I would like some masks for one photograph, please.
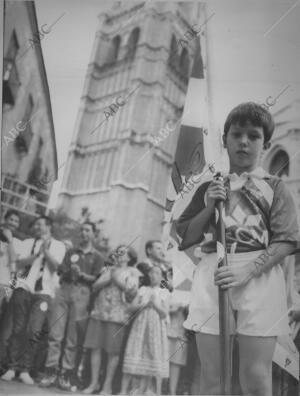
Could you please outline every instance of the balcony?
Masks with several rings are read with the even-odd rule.
[[[2,178],[2,185],[1,204],[2,208],[9,209],[14,209],[26,215],[33,217],[38,217],[39,215],[48,214],[48,209],[47,205],[49,198],[50,194],[37,188],[36,186],[21,182],[9,175],[3,173]]]

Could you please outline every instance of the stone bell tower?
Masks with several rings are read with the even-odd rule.
[[[133,246],[141,253],[147,239],[160,238],[162,231],[162,225],[167,186],[178,139],[179,129],[174,126],[183,109],[188,80],[196,50],[195,40],[190,40],[184,47],[177,44],[193,24],[198,24],[203,4],[193,3],[152,2],[148,0],[144,3],[116,4],[112,10],[99,16],[100,21],[86,77],[73,138],[69,150],[62,187],[59,198],[59,207],[63,208],[70,217],[78,219],[82,208],[88,206],[92,214],[92,220],[103,219],[104,232],[109,237],[112,247],[121,242],[128,243],[135,239]],[[154,137],[160,136],[159,144]],[[169,133],[165,133],[167,124]]]

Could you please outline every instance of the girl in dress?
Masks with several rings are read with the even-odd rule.
[[[154,266],[149,272],[150,280],[150,286],[142,286],[138,292],[130,307],[131,312],[137,315],[132,327],[128,340],[125,352],[123,367],[123,374],[121,394],[126,394],[133,375],[141,377],[139,394],[144,393],[152,380],[153,376],[156,380],[156,394],[161,394],[161,388],[162,378],[168,378],[169,374],[169,353],[167,331],[167,320],[169,309],[169,305],[168,301],[170,293],[167,289],[160,288],[160,284],[162,280],[162,271],[158,266]]]
[[[128,322],[130,314],[128,310],[129,303],[135,295],[138,289],[140,272],[135,268],[131,266],[137,262],[137,257],[135,251],[131,248],[122,245],[117,248],[117,254],[113,255],[115,264],[111,267],[105,267],[103,272],[93,285],[93,292],[99,292],[95,299],[94,308],[91,313],[89,322],[84,347],[92,349],[91,354],[91,384],[82,392],[89,395],[99,388],[99,375],[101,363],[102,349],[108,354],[106,374],[101,394],[111,394],[112,390],[112,382],[118,363],[125,332],[125,327]]]

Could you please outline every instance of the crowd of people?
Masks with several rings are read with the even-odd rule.
[[[93,245],[96,230],[94,223],[86,221],[81,224],[79,246],[72,246],[69,241],[58,241],[51,235],[52,221],[47,215],[36,218],[32,225],[33,238],[21,241],[13,237],[19,225],[20,218],[16,210],[8,210],[1,228],[0,287],[1,299],[0,352],[2,380],[10,381],[16,378],[28,385],[37,384],[42,387],[55,386],[68,391],[79,389],[86,394],[101,392],[106,395],[114,392],[143,394],[149,392],[161,394],[163,380],[169,378],[168,382],[164,381],[164,392],[175,394],[181,370],[187,363],[188,342],[184,342],[184,330],[182,324],[186,317],[186,306],[172,299],[172,265],[165,260],[161,242],[157,240],[149,240],[145,246],[146,261],[140,263],[133,247],[121,244],[105,258]]]
[[[295,207],[292,196],[282,180],[275,175],[268,174],[259,164],[262,153],[269,148],[274,128],[274,121],[270,113],[263,106],[250,102],[239,105],[230,112],[225,122],[223,140],[229,156],[230,170],[224,179],[215,178],[201,184],[178,220],[176,226],[180,241],[179,250],[185,250],[196,245],[200,246],[201,254],[193,276],[189,307],[176,299],[172,284],[172,264],[165,260],[160,240],[150,240],[145,244],[146,261],[140,263],[132,247],[121,244],[105,259],[93,246],[96,226],[88,220],[81,225],[79,246],[71,246],[55,239],[51,233],[51,220],[46,216],[37,217],[33,225],[34,238],[18,241],[12,236],[19,223],[18,212],[11,210],[5,214],[5,224],[1,227],[0,298],[1,318],[0,341],[2,380],[11,381],[16,375],[26,384],[38,384],[45,387],[54,385],[70,391],[80,388],[84,394],[101,393],[176,394],[179,377],[186,367],[195,369],[189,379],[193,386],[180,392],[207,395],[222,394],[220,383],[219,307],[218,289],[228,290],[230,331],[235,336],[233,346],[233,394],[260,396],[295,395],[298,381],[282,370],[272,379],[273,358],[277,342],[291,333],[291,325],[300,321],[300,310],[294,309],[298,291],[289,294],[287,278],[293,280],[293,257],[299,250],[300,240]],[[228,265],[219,267],[215,206],[219,200],[224,201],[225,210],[224,217],[226,246]],[[299,331],[295,342],[299,348]]]

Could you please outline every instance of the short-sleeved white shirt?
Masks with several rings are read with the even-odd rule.
[[[36,282],[40,275],[40,268],[42,264],[43,259],[43,255],[39,256],[32,264],[26,279],[19,278],[17,283],[17,287],[21,287],[33,293],[40,294],[46,294],[54,297],[55,293],[55,289],[58,287],[59,279],[56,271],[52,272],[49,269],[46,262],[43,272],[42,281],[43,288],[41,291],[35,292],[34,288]],[[49,249],[51,256],[60,264],[62,263],[65,253],[65,245],[61,242],[53,238],[52,237]],[[36,239],[30,238],[23,241],[20,247],[19,256],[20,259],[25,258],[31,255],[33,246]],[[37,240],[34,250],[33,254],[38,252],[43,241],[41,240]]]

